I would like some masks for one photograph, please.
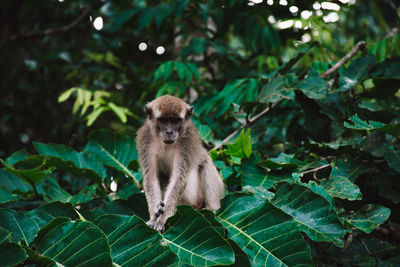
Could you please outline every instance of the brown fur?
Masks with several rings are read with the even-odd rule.
[[[182,100],[172,96],[162,96],[149,103],[146,107],[154,113],[137,132],[137,147],[144,179],[143,181],[150,217],[148,225],[162,232],[167,218],[175,214],[177,203],[183,203],[191,205],[195,208],[200,208],[204,204],[205,208],[215,212],[220,206],[220,199],[223,195],[224,187],[222,180],[207,152],[202,145],[196,129],[190,119],[191,107]],[[171,117],[182,118],[182,114],[184,118],[175,143],[171,144],[166,144],[161,141],[156,124],[157,117]]]

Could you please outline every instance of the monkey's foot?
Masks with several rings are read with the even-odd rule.
[[[162,214],[164,213],[164,207],[165,205],[163,201],[162,201],[157,205],[157,209],[155,215],[157,217],[158,217]]]
[[[160,232],[161,233],[163,233],[165,231],[165,227],[164,224],[160,224],[154,221],[148,220],[150,221],[146,222],[147,225],[152,228]]]

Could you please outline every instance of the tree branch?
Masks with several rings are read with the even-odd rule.
[[[254,123],[265,115],[273,108],[280,104],[283,100],[284,99],[281,99],[265,109],[261,112],[252,118],[247,120],[247,122],[239,127],[222,141],[222,143],[216,146],[212,149],[210,150],[219,149],[227,142],[233,137],[241,130],[244,128],[249,126]]]
[[[341,67],[356,54],[359,50],[363,50],[365,48],[366,44],[364,41],[360,41],[352,48],[348,54],[347,54],[341,59],[333,66],[325,72],[320,75],[323,78],[325,78],[329,76],[335,72]]]
[[[329,164],[322,165],[318,167],[312,169],[299,173],[299,175],[302,175],[313,172],[317,172],[317,171],[331,166],[330,162]]]
[[[103,5],[106,1],[103,0],[98,3],[94,5],[88,7],[74,20],[70,23],[66,25],[59,28],[48,29],[40,32],[23,34],[17,34],[12,36],[0,46],[0,51],[2,50],[8,45],[15,41],[25,39],[40,38],[46,36],[53,35],[61,33],[64,33],[72,29],[81,23],[90,13],[94,8],[97,8]]]
[[[246,117],[246,122],[238,128],[223,140],[221,144],[218,145],[210,150],[219,149],[225,144],[241,130],[244,128],[249,126],[265,115],[273,108],[280,104],[284,100],[282,99],[268,107],[248,121]],[[365,41],[360,41],[353,47],[349,53],[348,53],[342,58],[333,66],[327,71],[320,75],[323,78],[325,78],[337,71],[341,67],[349,60],[360,50],[364,49],[366,45]],[[330,166],[330,163],[311,170],[302,173],[302,174],[314,171],[318,171],[320,169]]]

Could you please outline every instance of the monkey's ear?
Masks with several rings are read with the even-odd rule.
[[[187,111],[185,117],[186,120],[189,120],[191,117],[193,113],[193,108],[194,110],[193,106],[190,106]]]
[[[145,105],[144,110],[145,116],[146,114],[146,119],[147,119],[151,120],[153,115],[152,112],[151,108],[149,107],[147,106],[149,105]]]

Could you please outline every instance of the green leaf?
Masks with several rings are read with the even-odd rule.
[[[332,162],[332,169],[330,175],[330,177],[344,177],[351,181],[351,182],[355,182],[359,175],[365,173],[367,169],[367,167],[359,163],[350,157],[347,157],[347,156]]]
[[[304,232],[314,241],[321,242],[319,241],[331,242],[338,246],[342,247],[344,243],[342,239],[346,232],[339,221],[336,213],[328,202],[322,197],[316,194],[307,188],[296,184],[290,185],[286,183],[282,183],[277,187],[277,191],[271,202],[273,205],[294,218],[298,222],[300,230]]]
[[[383,62],[387,58],[388,52],[388,39],[386,38],[379,40],[377,46],[376,55],[376,59],[377,63],[379,63]]]
[[[273,77],[268,83],[268,84],[263,86],[259,95],[258,98],[259,101],[267,103],[274,103],[280,100],[281,99],[289,99],[294,100],[295,96],[295,94],[293,90],[288,88],[288,82],[286,77],[278,75],[278,76]]]
[[[59,217],[50,222],[38,232],[34,240],[33,245],[37,247],[38,252],[54,261],[57,265],[68,266],[76,266],[80,265],[95,266],[112,266],[112,262],[110,252],[110,248],[104,235],[101,230],[92,223],[80,220],[72,221],[68,218],[63,217]]]
[[[172,217],[168,219],[167,224],[171,225],[163,235],[165,240],[173,251],[178,255],[181,261],[187,264],[199,266],[208,266],[232,264],[234,261],[234,253],[229,244],[214,227],[214,223],[212,223],[203,217],[200,213],[189,206],[185,205],[178,207],[176,214]]]
[[[1,159],[0,160],[6,168],[6,170],[30,184],[35,185],[42,181],[43,178],[51,174],[55,168],[53,167],[47,168],[49,169],[42,170],[43,166],[45,166],[46,162],[45,158],[42,160],[41,164],[36,167],[32,169],[16,169]],[[19,164],[22,162],[26,161],[29,159],[19,162]]]
[[[300,90],[308,97],[312,99],[322,99],[326,97],[328,90],[328,86],[327,84],[315,70],[311,69],[308,74],[306,78],[301,81],[296,87]]]
[[[268,189],[272,187],[275,183],[270,178],[269,180],[269,175],[267,171],[258,166],[254,159],[249,159],[251,160],[243,160],[240,166],[240,171],[242,178],[242,186],[262,187],[266,189]]]
[[[90,178],[97,182],[101,182],[106,176],[106,170],[104,167],[94,156],[84,152],[77,152],[73,149],[65,145],[59,144],[47,144],[36,142],[32,142],[35,148],[39,154],[46,156],[47,160],[47,164],[51,166],[55,166],[59,170],[68,171],[74,174],[81,176]]]
[[[362,195],[360,190],[357,185],[353,183],[348,179],[342,176],[332,176],[327,179],[322,180],[321,182],[321,186],[326,190],[334,197],[351,200],[360,200],[362,199]]]
[[[92,200],[97,197],[96,192],[97,185],[87,186],[81,189],[79,193],[75,195],[71,195],[61,188],[59,184],[58,184],[54,179],[50,178],[45,181],[43,188],[45,192],[43,196],[46,201],[49,202],[58,201],[66,203],[70,203],[76,205],[88,202]]]
[[[28,246],[33,240],[37,232],[44,226],[46,222],[39,218],[40,217],[33,216],[9,209],[0,209],[0,227],[2,227],[13,233],[12,235],[12,239],[14,242],[18,242],[22,239]]]
[[[0,188],[0,204],[11,202],[15,201],[19,199],[18,195],[14,194],[12,194],[7,191],[1,187]]]
[[[375,63],[375,59],[374,56],[370,55],[365,57],[359,58],[351,62],[350,66],[347,70],[343,72],[339,79],[339,84],[340,88],[335,91],[347,91],[351,89],[357,84],[361,82],[368,73]]]
[[[32,190],[32,189],[31,185],[30,185],[11,173],[7,171],[7,170],[3,168],[4,169],[0,169],[0,186],[6,189],[7,189],[7,191],[11,193],[14,192],[19,192],[26,193]]]
[[[80,88],[74,87],[65,91],[61,94],[60,95],[58,98],[58,103],[60,103],[66,101],[71,95],[73,93],[79,89]]]
[[[127,136],[123,136],[112,132],[108,130],[94,130],[89,135],[89,141],[84,150],[96,156],[99,161],[106,165],[114,168],[121,171],[132,179],[138,188],[141,188],[139,182],[135,176],[134,172],[128,168],[129,163],[133,160],[137,160],[138,158],[137,152],[135,146],[135,141],[131,139]]]
[[[27,257],[27,256],[24,249],[15,243],[11,241],[11,233],[6,230],[2,228],[0,228],[0,253],[1,265],[4,266],[15,266],[24,261]]]
[[[367,122],[363,120],[356,115],[352,115],[349,119],[353,124],[347,123],[349,122],[344,122],[344,126],[351,129],[360,130],[377,130],[377,131],[386,133],[396,137],[400,135],[400,123],[386,124],[380,122],[372,121],[372,120]]]
[[[377,228],[382,224],[390,217],[391,209],[378,205],[369,204],[364,206],[358,211],[354,213],[349,216],[347,216],[346,221],[355,227],[361,230],[366,233],[370,233]]]
[[[168,246],[163,240],[162,236],[156,231],[148,227],[142,220],[135,216],[111,215],[105,215],[98,218],[95,223],[103,232],[106,236],[111,249],[111,254],[113,261],[121,266],[165,266],[176,265],[178,261],[177,256],[170,250]]]
[[[400,150],[397,150],[392,146],[389,147],[388,146],[384,153],[384,157],[387,162],[389,166],[397,172],[400,173]]]
[[[386,79],[395,79],[399,80],[400,78],[400,64],[397,59],[393,58],[395,59],[387,60],[386,61],[376,65],[373,72],[371,73],[371,77],[373,78]]]
[[[26,151],[25,147],[24,149],[19,150],[15,152],[10,156],[7,158],[7,162],[11,165],[13,165],[18,162],[24,160],[30,156],[30,154]]]
[[[127,116],[126,116],[124,108],[118,106],[112,102],[110,102],[107,104],[114,113],[118,116],[122,123],[126,123],[127,121]]]
[[[91,113],[87,115],[86,120],[87,118],[87,122],[86,124],[88,127],[92,125],[97,118],[104,112],[108,110],[108,107],[101,106],[101,107],[94,108],[92,112]]]
[[[310,253],[310,249],[299,232],[297,224],[292,218],[263,200],[254,196],[236,193],[229,195],[222,200],[222,207],[217,213],[217,219],[228,231],[228,236],[239,245],[240,248],[249,256],[250,260],[251,266],[297,266],[304,265],[309,266],[313,265]]]
[[[231,144],[228,145],[228,149],[226,151],[227,154],[236,157],[243,159],[246,158],[250,158],[252,152],[251,141],[250,133],[250,129],[247,129],[245,133],[245,129],[242,129],[242,130],[239,136],[235,141],[235,143]]]
[[[51,202],[53,203],[48,203],[34,209],[25,213],[25,215],[30,215],[36,218],[38,218],[42,220],[46,223],[48,223],[57,217],[67,217],[74,220],[79,218],[79,217],[76,211],[72,206],[71,204],[67,204],[59,202]]]
[[[299,167],[300,166],[305,164],[301,161],[296,159],[294,154],[287,154],[282,152],[276,157],[270,158],[267,160],[262,161],[261,165],[270,169],[275,170],[279,170],[286,167],[291,168]]]

